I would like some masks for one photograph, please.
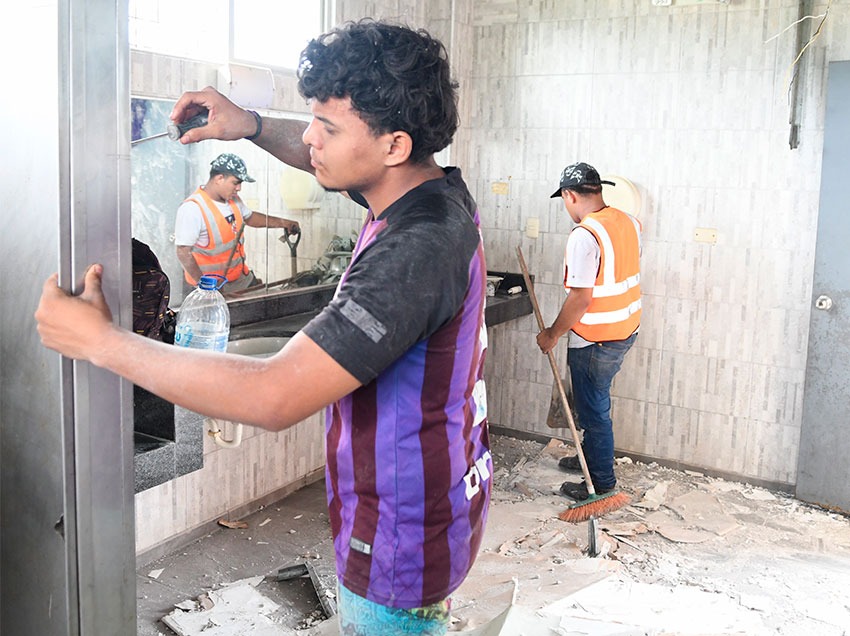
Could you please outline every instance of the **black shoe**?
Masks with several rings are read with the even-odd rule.
[[[580,471],[582,470],[580,462],[578,455],[574,455],[570,456],[566,456],[560,459],[558,463],[559,468],[565,471]]]
[[[578,483],[567,481],[560,486],[560,492],[564,495],[577,501],[583,501],[589,498],[589,494],[586,485],[584,481]],[[600,495],[608,493],[614,490],[615,486],[608,488],[595,488],[595,494]]]

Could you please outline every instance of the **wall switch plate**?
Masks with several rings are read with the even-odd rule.
[[[716,244],[717,240],[717,230],[713,228],[696,228],[694,232],[694,241],[711,244]]]
[[[509,192],[509,186],[508,182],[501,182],[493,182],[491,185],[491,190],[494,194],[501,195],[507,195]]]
[[[538,238],[539,234],[539,218],[532,217],[527,220],[526,224],[525,233],[528,238]]]

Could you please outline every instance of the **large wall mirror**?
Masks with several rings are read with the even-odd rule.
[[[295,89],[295,65],[306,40],[322,32],[326,19],[325,0],[305,0],[295,3],[272,0],[207,0],[178,3],[192,25],[190,39],[185,28],[173,33],[173,26],[187,22],[174,14],[174,4],[159,0],[131,0],[131,196],[133,237],[151,247],[171,282],[171,306],[177,308],[191,288],[184,283],[183,269],[176,255],[175,224],[177,210],[184,200],[209,178],[210,162],[223,152],[234,153],[243,159],[254,183],[243,182],[240,195],[247,208],[268,215],[299,221],[301,236],[287,236],[283,229],[246,227],[242,236],[248,265],[262,283],[228,296],[229,301],[337,282],[346,265],[363,217],[363,210],[342,196],[324,193],[311,175],[290,168],[248,141],[225,142],[207,141],[186,146],[161,135],[170,122],[169,114],[180,93],[212,84],[227,94],[227,75],[236,68],[261,69],[260,82],[270,83],[247,92],[262,95],[242,98],[231,93],[231,99],[268,117],[295,117],[309,120],[309,110]],[[256,37],[257,24],[285,24],[295,29],[291,37]],[[253,31],[253,37],[240,36],[240,24]],[[258,42],[269,42],[270,51],[258,49]],[[268,19],[282,12],[281,19]]]
[[[359,218],[339,218],[338,207],[331,204],[337,195],[326,195],[311,176],[288,167],[248,141],[226,142],[208,141],[186,146],[157,135],[166,130],[174,100],[132,98],[131,195],[133,236],[150,247],[171,281],[173,306],[177,306],[190,288],[184,283],[183,269],[176,255],[175,232],[176,211],[185,199],[209,178],[210,164],[221,152],[234,153],[243,159],[253,183],[243,182],[239,196],[248,208],[266,215],[296,220],[301,226],[301,235],[290,235],[281,228],[245,227],[242,237],[248,266],[259,279],[258,283],[242,291],[227,294],[228,300],[236,300],[316,285],[335,283],[347,264],[359,224]],[[306,119],[306,115],[295,113],[277,113],[282,116]]]

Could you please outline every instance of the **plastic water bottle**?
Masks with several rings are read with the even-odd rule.
[[[229,310],[224,298],[217,288],[217,276],[205,275],[200,278],[198,287],[185,298],[179,311],[175,330],[174,345],[222,352],[226,351],[229,336],[230,324]]]

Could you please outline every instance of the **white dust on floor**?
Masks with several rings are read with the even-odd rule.
[[[763,634],[828,636],[850,634],[850,518],[799,502],[788,495],[698,474],[620,460],[616,468],[620,487],[632,496],[632,504],[599,519],[601,557],[586,557],[589,523],[567,524],[556,517],[571,502],[557,493],[563,480],[581,481],[578,473],[563,473],[556,465],[560,457],[573,452],[558,439],[547,445],[494,435],[493,450],[495,465],[493,503],[481,553],[468,579],[454,595],[454,631],[480,629],[514,602],[527,631],[492,632],[507,634]]]
[[[598,520],[598,557],[587,556],[589,522],[570,525],[557,517],[571,502],[557,492],[563,480],[581,481],[580,474],[559,471],[556,461],[573,450],[556,439],[548,445],[493,435],[494,474],[492,503],[481,549],[469,577],[453,595],[453,631],[473,636],[612,636],[721,635],[850,636],[850,518],[799,502],[788,495],[690,472],[619,460],[616,469],[620,487],[632,497],[631,504]],[[302,636],[336,636],[336,619],[306,622],[304,631],[282,629],[271,602],[242,585],[232,605],[224,596],[217,599],[219,613],[200,614],[210,608],[194,605],[173,612],[175,620],[201,620],[174,626],[176,633],[188,636],[292,634]],[[236,617],[225,614],[233,607],[252,607],[257,611]]]

